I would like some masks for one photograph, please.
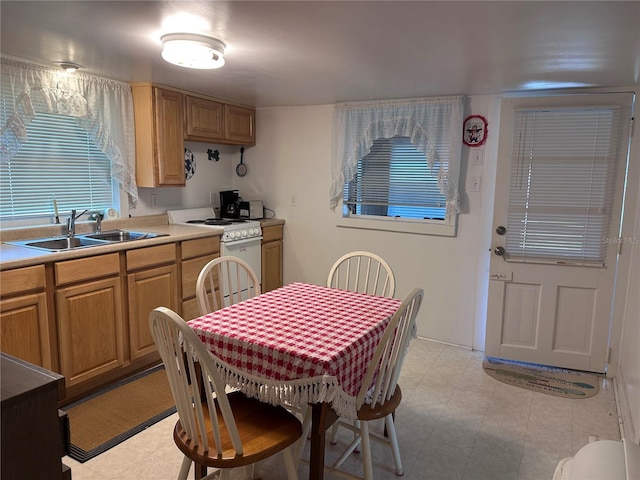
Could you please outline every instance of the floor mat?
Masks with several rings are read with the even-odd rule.
[[[557,396],[568,398],[586,398],[596,395],[599,390],[599,380],[598,375],[579,371],[502,359],[491,357],[485,357],[483,364],[484,371],[493,378],[507,384],[526,389]]]
[[[128,378],[107,388],[61,408],[68,413],[70,429],[70,457],[82,463],[100,454],[148,427],[172,414],[176,411],[174,402],[163,366],[161,365]]]

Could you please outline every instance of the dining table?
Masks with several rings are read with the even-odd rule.
[[[388,323],[401,304],[401,300],[311,284],[296,282],[187,321],[212,355],[219,361],[220,369],[228,386],[239,389],[247,395],[272,404],[303,409],[309,405],[311,412],[309,479],[323,479],[326,431],[339,417],[354,421],[357,415],[356,396],[360,389],[369,363]]]

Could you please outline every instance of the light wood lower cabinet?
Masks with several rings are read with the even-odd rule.
[[[51,341],[47,304],[45,272],[45,265],[41,265],[2,272],[2,277],[0,283],[0,351],[45,368],[49,369],[53,368]]]
[[[186,321],[201,315],[196,298],[196,285],[198,276],[203,267],[210,261],[220,256],[220,237],[208,237],[206,238],[190,240],[182,242],[181,247],[182,307],[182,316]]]
[[[125,360],[124,351],[122,286],[118,253],[55,263],[56,285],[56,314],[58,322],[58,329],[61,373],[65,378],[67,389],[123,366]]]
[[[127,274],[128,293],[129,335],[130,356],[131,360],[136,360],[158,351],[157,350],[149,329],[149,313],[154,309],[160,306],[164,306],[178,312],[179,305],[178,296],[178,276],[176,262],[176,244],[168,244],[147,248],[127,251],[127,271],[140,269]],[[154,266],[163,263],[169,263],[163,266]]]
[[[220,255],[220,236],[207,237],[39,265],[0,272],[0,345],[3,352],[62,374],[65,378],[66,401],[70,401],[113,381],[157,363],[159,359],[148,325],[149,312],[159,306],[165,306],[182,315],[186,320],[199,316],[195,293],[197,276],[204,265]]]
[[[262,233],[263,237],[262,244],[262,280],[261,289],[263,293],[283,286],[283,225],[275,225],[273,226],[262,227]]]

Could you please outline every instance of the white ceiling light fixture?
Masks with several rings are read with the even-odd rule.
[[[206,35],[186,33],[170,33],[162,36],[161,39],[163,47],[162,55],[163,59],[170,63],[184,67],[198,69],[213,69],[222,67],[225,63],[224,56],[225,43],[217,39]]]
[[[82,68],[84,68],[83,66],[75,63],[69,62],[58,62],[57,64],[66,72],[71,74]]]

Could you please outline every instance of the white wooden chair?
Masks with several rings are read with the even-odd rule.
[[[225,384],[218,372],[217,362],[187,323],[176,313],[165,307],[158,307],[151,312],[149,317],[150,329],[162,359],[179,415],[173,434],[174,441],[184,456],[178,480],[186,480],[192,461],[195,465],[196,478],[219,476],[223,480],[228,479],[232,468],[248,467],[244,473],[251,472],[255,463],[283,451],[289,480],[297,480],[296,464],[291,447],[301,437],[302,429],[299,420],[283,408],[252,399],[237,391],[230,393],[225,393]],[[207,476],[207,467],[219,469]]]
[[[205,265],[199,274],[196,285],[196,296],[201,315],[203,315],[261,294],[260,283],[253,269],[242,259],[231,256],[222,256],[211,261]]]
[[[338,469],[350,454],[361,444],[363,467],[365,480],[373,480],[373,473],[370,440],[382,443],[390,447],[394,461],[397,475],[403,475],[403,470],[394,422],[393,415],[401,400],[401,391],[397,383],[409,342],[415,331],[415,319],[422,302],[424,294],[423,289],[415,288],[404,300],[392,318],[368,366],[362,386],[356,398],[357,412],[357,424],[340,420],[338,421],[341,426],[353,430],[356,436],[342,454],[328,470],[333,473],[348,478],[362,478]],[[388,436],[379,435],[369,431],[369,422],[384,418]]]
[[[346,254],[337,260],[330,270],[326,286],[380,296],[391,297],[395,294],[395,279],[392,269],[386,261],[376,254],[364,251],[355,251]]]
[[[393,271],[389,264],[382,258],[374,253],[363,251],[353,251],[342,256],[335,262],[330,271],[327,280],[327,286],[347,290],[380,296],[393,297],[395,293],[395,279]],[[339,426],[337,422],[332,428],[330,440],[332,444],[336,443]],[[306,417],[304,423],[305,434],[309,429],[309,421]]]

